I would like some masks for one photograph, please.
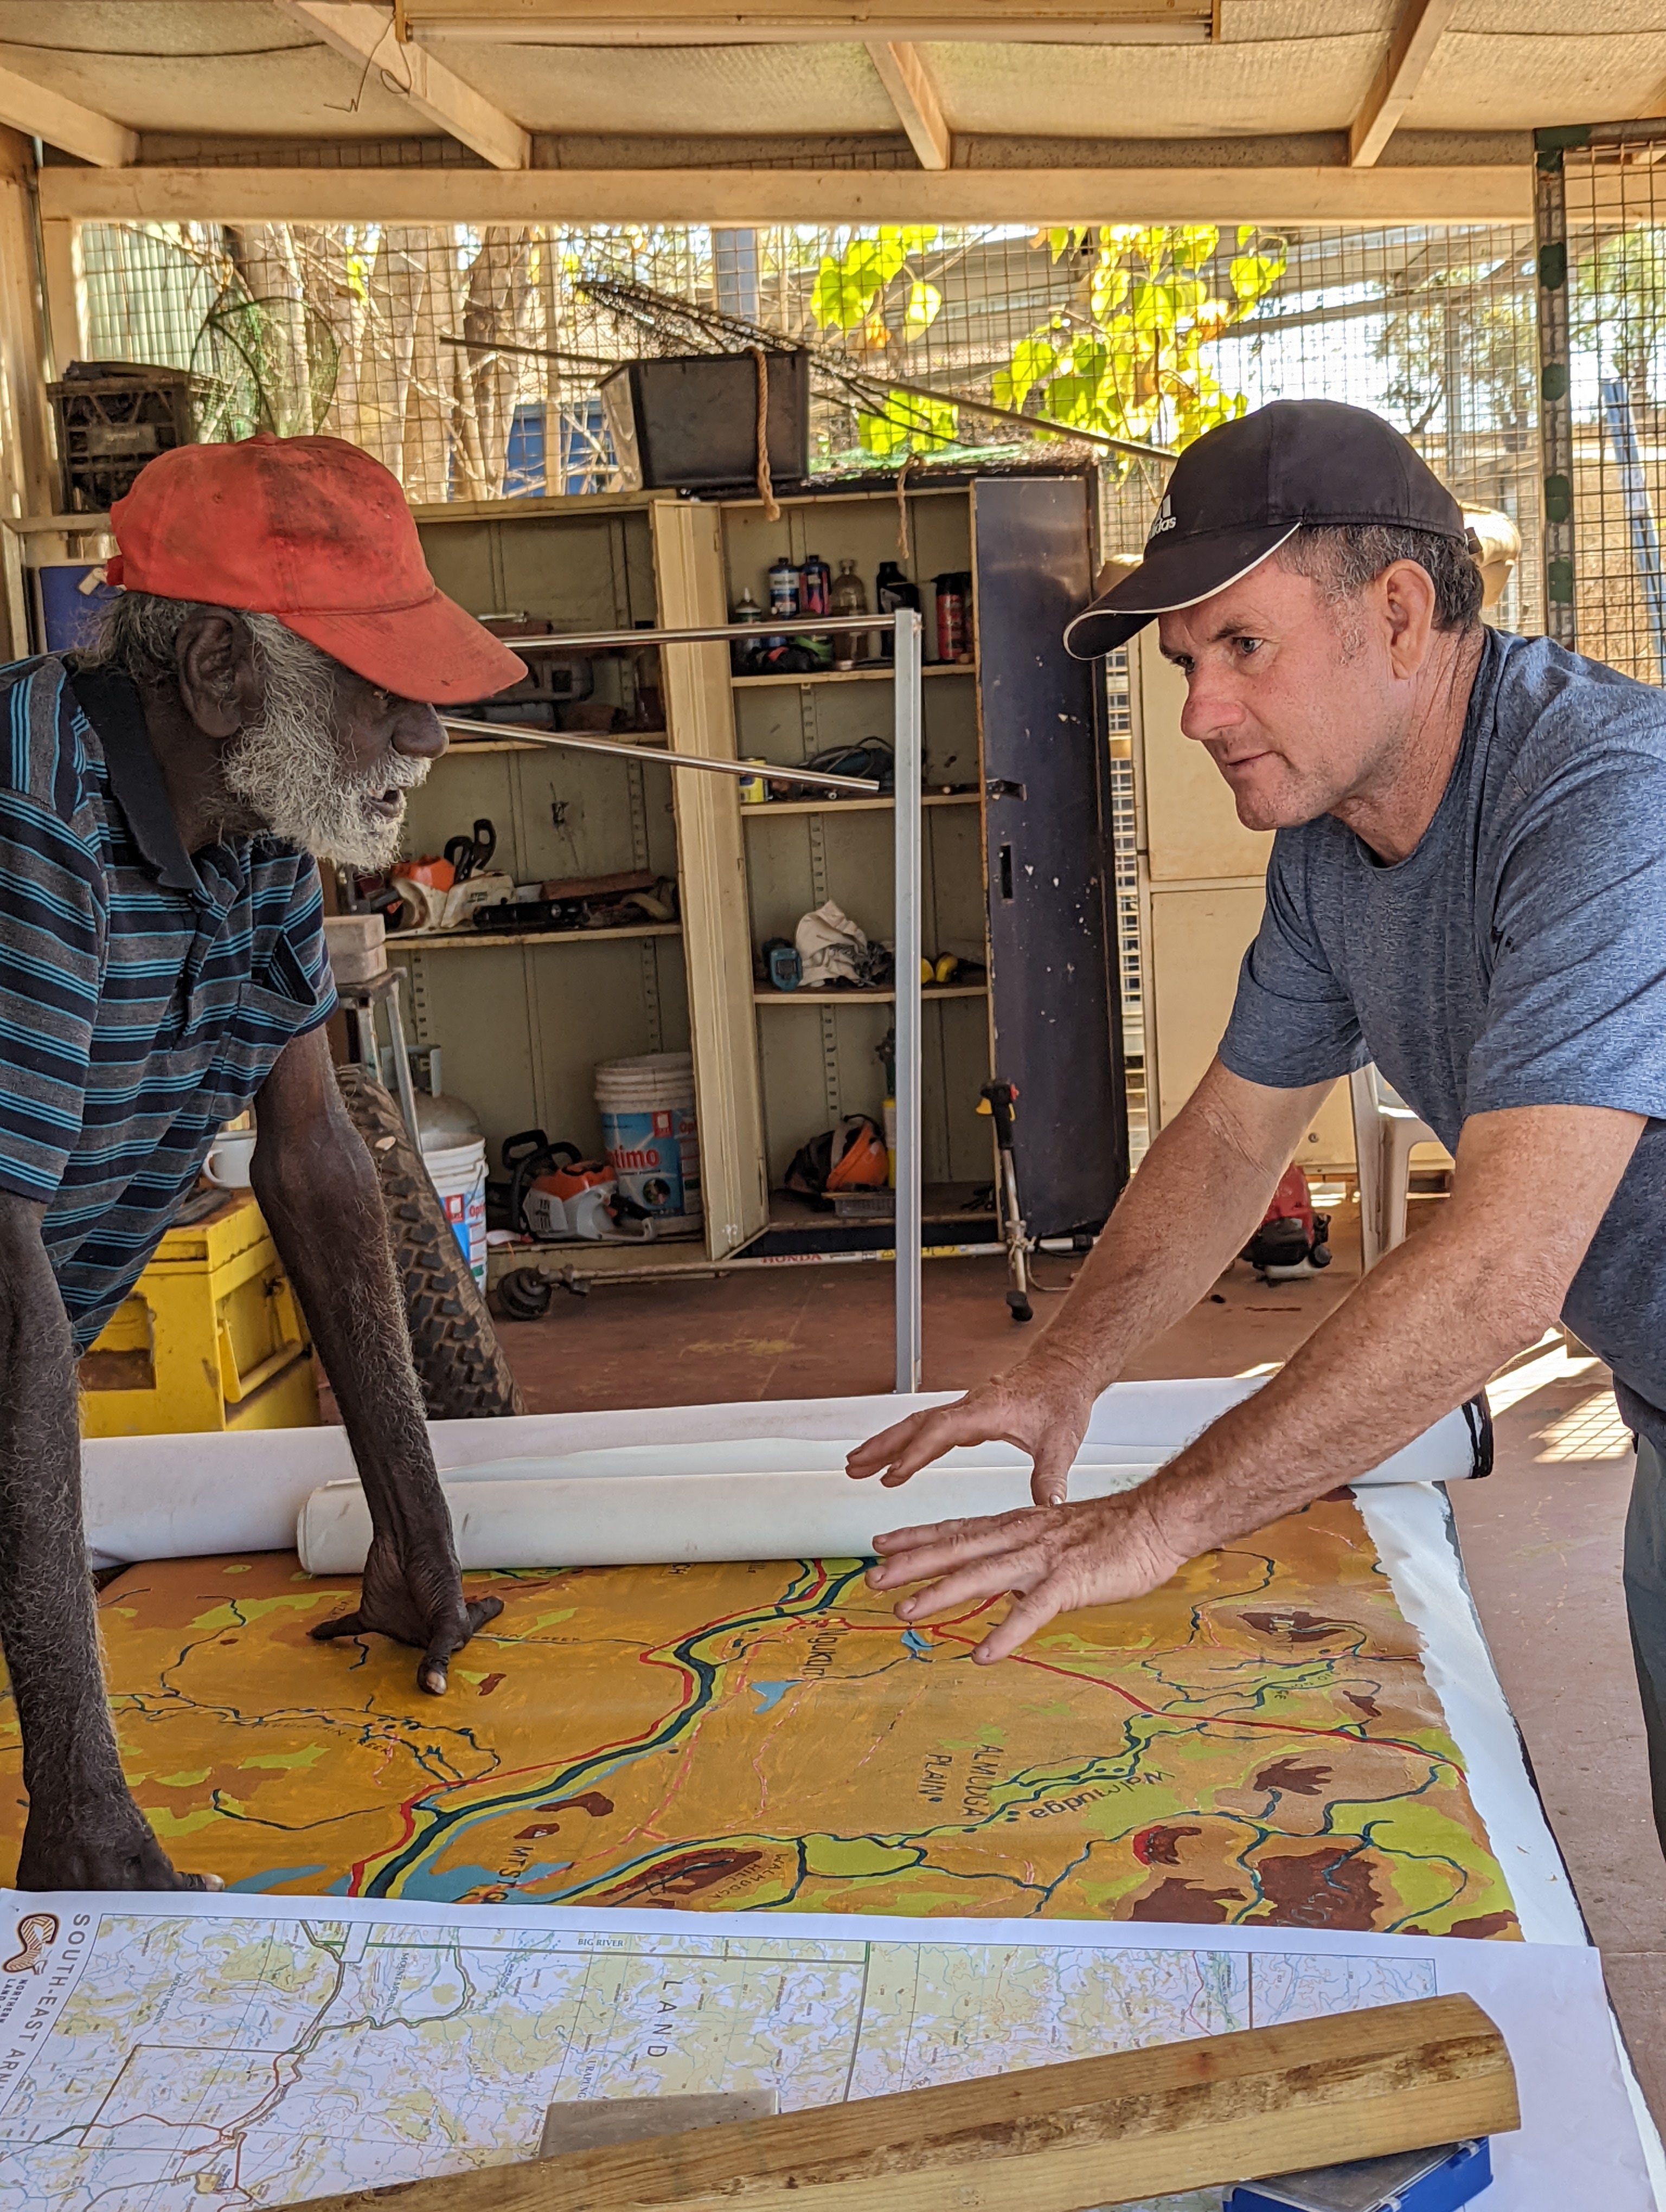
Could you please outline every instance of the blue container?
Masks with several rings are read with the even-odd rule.
[[[1222,2212],[1458,2212],[1489,2186],[1493,2178],[1488,2141],[1482,2139],[1430,2151],[1404,2153],[1237,2185],[1225,2197]]]

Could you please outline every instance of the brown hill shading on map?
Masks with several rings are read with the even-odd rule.
[[[416,1692],[413,1656],[379,1640],[319,1646],[306,1631],[341,1608],[351,1583],[304,1577],[287,1553],[132,1567],[102,1595],[108,1674],[125,1764],[139,1802],[177,1863],[251,1891],[571,1904],[1249,1923],[1316,1928],[1514,1935],[1511,1903],[1407,1626],[1355,1506],[1327,1500],[1189,1568],[1148,1599],[1067,1617],[1000,1668],[974,1668],[976,1617],[903,1630],[848,1560],[470,1576],[506,1608],[455,1665],[444,1700]],[[15,1852],[22,1820],[15,1730],[8,1709],[0,1748],[9,1775],[5,1849]]]

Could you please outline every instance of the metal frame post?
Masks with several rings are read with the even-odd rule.
[[[923,1229],[921,1091],[921,918],[923,756],[921,616],[915,611],[898,610],[894,621],[895,1065],[896,1139],[895,1266],[896,1391],[912,1395],[921,1389],[922,1351],[922,1251]]]
[[[1542,561],[1545,635],[1570,650],[1576,647],[1574,469],[1571,380],[1565,151],[1589,140],[1589,131],[1545,131],[1535,134],[1535,216],[1542,501]]]

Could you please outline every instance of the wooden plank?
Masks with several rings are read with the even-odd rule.
[[[1211,0],[806,0],[806,4],[713,4],[713,0],[650,0],[643,8],[622,10],[597,0],[406,0],[405,17],[415,36],[597,46],[703,43],[763,43],[929,40],[1014,42],[1199,42],[1212,36],[1214,11]]]
[[[751,950],[746,868],[737,787],[727,776],[685,774],[674,779],[680,902],[701,1152],[702,1200],[708,1256],[722,1258],[764,1228],[768,1217],[763,1110],[751,993]],[[727,620],[719,513],[714,507],[663,502],[651,509],[659,621],[670,628],[721,624]],[[737,752],[728,647],[721,642],[660,647],[671,750],[733,760]]]
[[[46,143],[99,167],[119,167],[137,160],[137,134],[105,115],[11,70],[0,67],[0,123]]]
[[[1514,2129],[1520,2124],[1513,2071],[1502,2035],[1471,1997],[1451,1996],[1007,2074],[537,2163],[489,2169],[313,2201],[313,2212],[628,2212],[648,2206],[697,2212],[1064,2212]]]
[[[413,42],[396,39],[393,17],[367,0],[274,0],[284,14],[356,64],[378,64],[384,88],[405,99],[415,113],[435,124],[500,170],[523,170],[531,166],[531,137],[519,124],[456,75],[445,63]]]
[[[1456,11],[1456,0],[1406,0],[1383,64],[1350,130],[1349,160],[1353,166],[1367,167],[1375,164],[1401,122],[1440,40]]]
[[[42,270],[52,363],[56,375],[61,379],[69,362],[88,356],[87,299],[79,234],[76,225],[63,222],[47,222],[41,224]]]
[[[917,45],[908,41],[866,40],[866,50],[923,169],[943,170],[951,167],[952,140],[925,57]]]
[[[40,173],[40,203],[44,216],[88,221],[690,223],[747,227],[777,223],[1061,222],[1476,223],[1531,221],[1533,175],[1528,164],[1346,167],[1340,165],[1281,167],[956,168],[939,171],[673,169],[461,171],[454,167],[398,168],[145,167],[117,171],[53,166]]]

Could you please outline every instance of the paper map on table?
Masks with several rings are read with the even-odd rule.
[[[230,2212],[532,2155],[550,2100],[775,2087],[786,2111],[1467,1988],[1503,2028],[1517,2066],[1528,2135],[1496,2140],[1502,2201],[1517,2212],[1601,2201],[1607,2212],[1639,2212],[1651,2203],[1608,2028],[1596,1954],[1583,1948],[1252,1931],[1122,1928],[624,1913],[292,1900],[8,1896],[0,1922],[0,2203],[10,2212]]]
[[[1517,1933],[1513,1911],[1438,1705],[1356,1506],[1325,1501],[1192,1566],[1146,1600],[1062,1618],[999,1668],[974,1667],[978,1617],[904,1628],[849,1561],[593,1570],[468,1578],[505,1596],[506,1612],[461,1656],[442,1701],[415,1692],[413,1656],[386,1643],[314,1644],[306,1631],[356,1601],[351,1583],[306,1578],[286,1553],[135,1566],[102,1594],[107,1672],[125,1767],[139,1803],[176,1863],[258,1892],[561,1904],[1221,1922],[1490,1936]],[[0,1864],[20,1831],[22,1790],[0,1786]],[[0,1772],[18,1773],[10,1707],[0,1729]]]

